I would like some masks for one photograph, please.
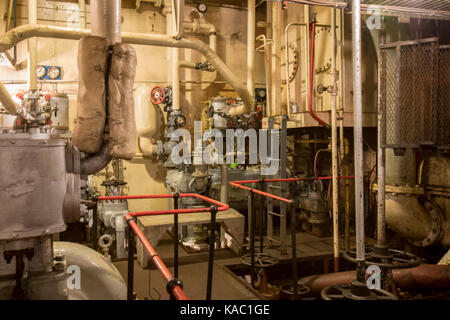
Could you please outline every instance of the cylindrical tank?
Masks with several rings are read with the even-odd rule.
[[[55,129],[62,130],[69,130],[69,99],[67,95],[63,93],[54,93],[50,100],[50,104],[52,108],[56,108],[56,112],[52,114],[52,125]]]
[[[20,239],[56,233],[66,230],[63,218],[63,207],[66,190],[65,141],[61,139],[50,139],[48,135],[40,133],[36,134],[14,133],[16,134],[0,134],[0,240],[7,240]]]

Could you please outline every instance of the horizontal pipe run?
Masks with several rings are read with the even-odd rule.
[[[193,49],[203,54],[208,62],[212,64],[226,82],[230,84],[243,101],[243,106],[235,109],[236,114],[248,113],[253,110],[253,100],[251,94],[241,82],[241,81],[210,47],[198,39],[192,38],[186,38],[176,39],[168,35],[121,32],[122,42],[131,44]],[[0,53],[8,50],[21,41],[34,37],[38,37],[79,40],[82,36],[91,35],[90,30],[43,25],[21,25],[0,36]]]
[[[130,214],[125,216],[125,218],[128,222],[129,225],[140,240],[156,266],[160,272],[167,283],[168,283],[174,279],[172,275],[164,263],[145,236],[139,228],[131,215]],[[178,300],[188,300],[188,299],[181,287],[179,285],[175,284],[171,290],[174,297]]]

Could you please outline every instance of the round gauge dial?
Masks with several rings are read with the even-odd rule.
[[[45,76],[46,72],[45,68],[43,66],[39,65],[38,65],[36,69],[37,73],[37,77],[39,78],[43,78]]]
[[[201,13],[205,13],[207,12],[207,8],[206,4],[200,3],[199,5],[198,3],[197,10]]]
[[[60,74],[60,70],[56,67],[52,66],[54,67],[50,67],[47,72],[48,76],[52,79],[54,79],[58,78]]]

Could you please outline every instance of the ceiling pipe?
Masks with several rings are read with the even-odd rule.
[[[198,39],[188,38],[175,39],[171,36],[155,34],[134,33],[122,32],[122,42],[131,44],[167,47],[186,48],[195,50],[203,54],[206,58],[216,69],[226,82],[230,84],[242,99],[244,104],[241,109],[244,109],[244,113],[252,111],[253,103],[252,96],[240,80],[210,47]],[[19,42],[29,38],[36,37],[68,39],[79,40],[81,36],[90,35],[90,30],[43,25],[22,25],[0,36],[0,52],[3,52],[11,48]]]

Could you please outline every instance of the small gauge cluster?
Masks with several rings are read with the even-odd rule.
[[[43,80],[61,80],[62,78],[62,67],[58,66],[57,66],[38,65],[37,68],[37,75],[38,79]]]

